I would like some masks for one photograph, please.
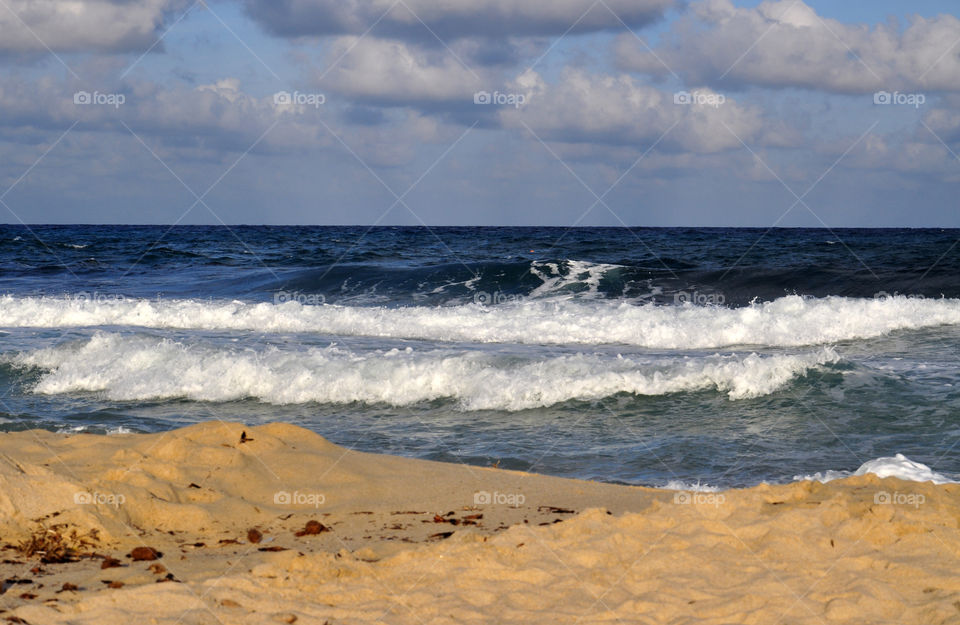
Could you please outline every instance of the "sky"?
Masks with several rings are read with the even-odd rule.
[[[0,223],[507,225],[598,226],[960,227],[960,24],[956,3],[945,0],[771,0],[100,0],[0,0]]]

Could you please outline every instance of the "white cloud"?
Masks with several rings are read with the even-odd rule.
[[[309,104],[279,100],[273,94],[258,96],[246,92],[238,78],[228,77],[193,87],[180,85],[172,87],[153,82],[133,80],[99,89],[71,80],[45,78],[35,81],[12,77],[0,82],[0,142],[46,141],[56,137],[78,122],[57,153],[69,151],[68,145],[78,136],[96,136],[106,154],[117,152],[111,146],[132,144],[135,153],[144,148],[129,133],[124,123],[162,157],[172,163],[231,162],[258,142],[253,153],[277,158],[309,156],[315,152],[333,154],[340,160],[353,157],[331,133],[331,129],[365,162],[374,167],[394,167],[414,162],[425,145],[449,146],[464,129],[410,109],[397,109],[389,113],[386,123],[372,126],[352,125],[343,121],[337,103]],[[76,103],[74,95],[85,91],[93,101],[99,93],[101,103]],[[111,96],[123,95],[123,102],[116,106],[105,101]],[[289,95],[312,96],[316,93],[289,91]]]
[[[753,8],[736,8],[730,0],[702,0],[692,6],[691,12],[673,23],[662,44],[651,53],[631,36],[620,36],[615,48],[619,65],[627,70],[664,75],[674,71],[690,84],[733,85],[755,85],[774,88],[797,87],[837,93],[869,93],[879,90],[960,90],[960,20],[950,14],[932,18],[912,17],[904,29],[894,22],[874,25],[847,24],[818,16],[813,9],[800,0],[766,1]]]
[[[759,109],[743,106],[730,98],[705,88],[679,95],[641,84],[628,75],[592,75],[576,69],[567,69],[557,84],[548,84],[532,70],[518,78],[513,86],[526,97],[528,104],[518,109],[505,107],[499,112],[504,126],[525,129],[524,123],[545,140],[606,144],[611,145],[636,144],[642,151],[662,137],[661,147],[668,150],[709,153],[742,148],[741,140],[753,145],[786,146],[798,141],[796,133],[781,123],[766,119]]]
[[[921,137],[934,141],[938,144],[942,141],[948,144],[960,144],[960,96],[956,95],[951,95],[943,98],[939,106],[930,109],[924,114],[923,119],[928,128],[919,127],[917,131]],[[960,145],[953,148],[955,152],[960,149]],[[936,134],[931,136],[931,131]]]
[[[431,30],[443,39],[477,35],[498,38],[514,35],[559,35],[570,29],[573,33],[622,28],[624,23],[632,27],[638,27],[656,20],[668,9],[675,4],[675,0],[605,0],[605,5],[588,0],[405,0],[395,5],[395,0],[285,0],[244,0],[249,14],[271,31],[282,36],[297,36],[363,33],[376,22],[378,36],[396,36],[421,40],[434,39]]]
[[[316,119],[329,114],[324,109],[306,108],[302,111],[290,112],[277,105],[272,95],[257,97],[243,91],[240,81],[230,77],[193,88],[182,86],[169,87],[148,81],[133,81],[98,87],[75,81],[46,78],[34,81],[9,77],[0,84],[0,136],[11,136],[29,129],[62,132],[77,121],[76,131],[112,133],[130,137],[121,122],[125,123],[139,135],[156,138],[161,143],[231,153],[246,150],[273,122],[279,122],[263,140],[262,149],[298,149],[327,145],[330,139]]]
[[[184,0],[5,0],[0,8],[0,52],[46,52],[48,48],[58,52],[85,51],[122,51],[145,50],[155,43],[166,15],[170,12],[187,6]]]
[[[453,101],[465,104],[472,101],[472,94],[486,84],[480,75],[489,75],[481,69],[472,70],[462,65],[452,53],[445,49],[426,49],[396,40],[349,36],[337,38],[333,43],[330,56],[332,61],[342,57],[320,83],[345,96],[386,104],[405,104]]]

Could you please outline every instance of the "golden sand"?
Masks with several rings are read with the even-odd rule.
[[[880,624],[960,624],[960,486],[909,482],[869,475],[821,484],[812,481],[707,494],[618,486],[352,452],[296,426],[276,424],[250,428],[237,424],[207,423],[161,434],[102,436],[23,432],[0,435],[0,543],[4,544],[0,619],[18,618],[29,623],[409,623],[413,625],[448,623]],[[157,560],[135,560],[128,555],[140,546],[162,553]],[[109,557],[120,565],[102,568]]]

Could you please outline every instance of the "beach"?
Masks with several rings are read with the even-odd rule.
[[[960,485],[910,481],[868,474],[826,482],[808,481],[720,491],[673,491],[572,480],[518,472],[349,451],[305,429],[283,423],[257,426],[211,421],[168,432],[118,435],[60,434],[37,430],[0,434],[0,534],[3,544],[2,619],[32,623],[499,623],[951,623],[960,621]],[[30,539],[38,550],[27,556]]]
[[[37,625],[960,625],[960,14],[957,1],[849,2],[810,0],[0,0],[0,623]]]

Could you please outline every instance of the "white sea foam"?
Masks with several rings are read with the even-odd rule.
[[[167,339],[99,332],[90,339],[6,357],[15,364],[45,369],[33,390],[41,394],[97,392],[112,400],[146,400],[176,398],[216,402],[254,398],[271,404],[322,403],[384,403],[399,406],[445,398],[454,400],[462,410],[519,410],[547,406],[570,400],[597,400],[620,393],[652,395],[699,391],[719,391],[734,400],[761,396],[775,392],[809,370],[839,360],[830,347],[808,354],[764,356],[756,355],[717,355],[703,358],[656,361],[587,354],[564,355],[528,361],[484,352],[456,350],[395,350],[357,353],[335,346],[293,352],[272,347],[258,350],[202,344],[187,344]]]
[[[75,426],[62,426],[57,429],[55,433],[61,434],[82,433],[88,430],[90,426],[84,425],[77,425]]]
[[[501,306],[404,307],[399,308],[302,305],[294,300],[281,304],[196,300],[135,300],[118,297],[48,298],[0,296],[0,327],[81,327],[114,325],[135,327],[274,332],[306,332],[337,336],[362,336],[487,343],[568,344],[623,344],[664,349],[709,349],[740,345],[805,346],[881,336],[894,331],[960,324],[960,299],[914,299],[900,296],[874,299],[831,297],[818,299],[789,296],[747,307],[634,305],[629,303],[597,300],[527,301]]]
[[[699,481],[695,483],[691,482],[685,482],[681,480],[670,480],[668,483],[660,487],[665,490],[671,490],[697,492],[703,492],[707,493],[712,492],[717,492],[721,490],[719,487],[704,484]]]
[[[576,293],[581,297],[597,297],[600,281],[608,271],[623,267],[619,265],[570,260],[565,262],[565,274],[558,263],[538,262],[531,263],[530,272],[544,282],[529,294],[530,299],[555,296],[564,293]]]
[[[85,425],[77,425],[75,426],[62,426],[57,429],[57,433],[62,434],[71,434],[87,432],[91,426]],[[106,435],[130,434],[134,431],[121,425],[120,426],[110,427],[106,429]]]
[[[854,472],[829,470],[824,472],[818,472],[812,475],[795,476],[793,480],[810,480],[826,482],[847,477],[868,474],[874,474],[882,478],[893,477],[908,481],[924,482],[929,481],[937,484],[956,483],[956,481],[935,472],[927,465],[909,460],[905,455],[899,453],[892,457],[883,457],[865,462],[858,470]]]

